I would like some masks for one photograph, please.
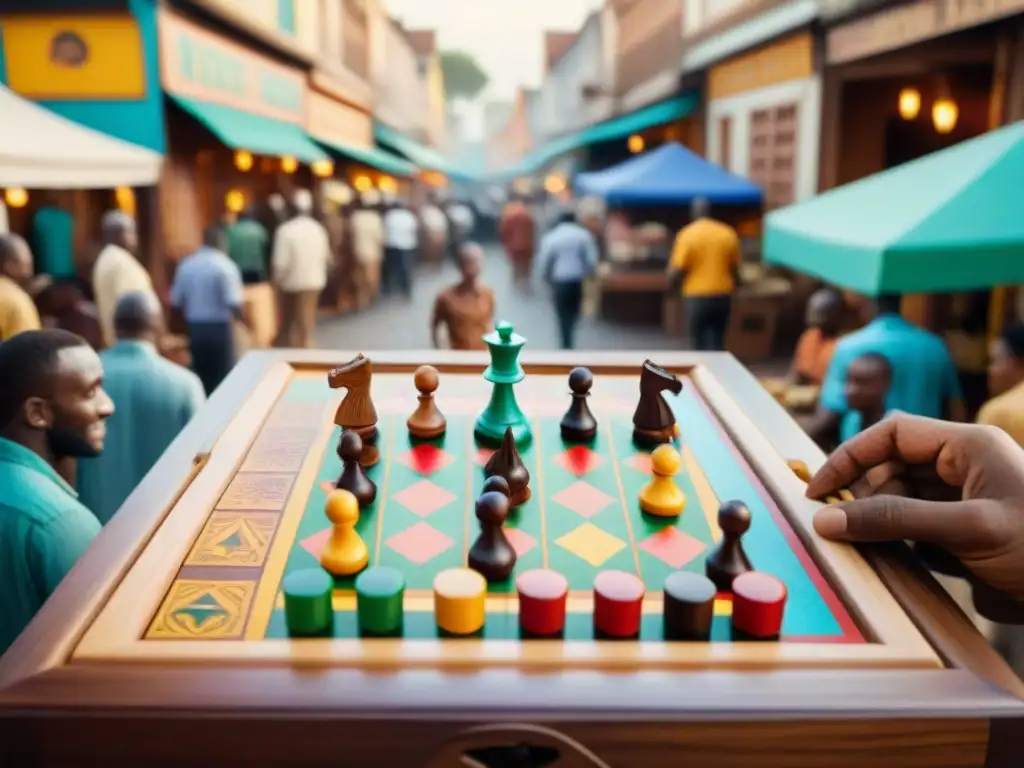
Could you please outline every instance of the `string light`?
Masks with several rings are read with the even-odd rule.
[[[954,130],[957,124],[959,112],[957,102],[951,98],[940,98],[935,101],[932,108],[932,119],[933,125],[936,131],[941,134],[949,134]]]
[[[7,206],[13,209],[18,209],[26,206],[29,199],[29,195],[26,189],[18,187],[7,189],[4,194],[4,199]]]
[[[291,174],[297,170],[298,166],[297,160],[294,157],[286,156],[281,158],[281,168],[284,173]]]
[[[239,150],[235,152],[234,159],[234,163],[237,169],[244,172],[251,170],[254,164],[254,159],[252,154],[245,150]]]
[[[635,134],[630,136],[627,143],[630,152],[636,154],[642,152],[645,147],[645,142],[642,136]]]

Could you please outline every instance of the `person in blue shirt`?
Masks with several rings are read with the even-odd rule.
[[[243,283],[240,268],[227,256],[225,232],[220,226],[210,226],[204,232],[203,246],[195,253],[183,259],[176,270],[171,291],[171,304],[183,317],[187,325],[193,369],[202,381],[208,396],[214,391],[235,364],[236,358],[234,321],[243,321]]]
[[[541,239],[537,268],[544,281],[551,286],[560,333],[562,349],[574,349],[575,332],[581,313],[584,281],[594,273],[598,265],[599,251],[596,240],[591,232],[578,223],[574,212],[568,211],[561,214],[555,227]]]
[[[863,355],[872,354],[882,355],[892,366],[892,379],[886,399],[886,411],[897,410],[927,417],[963,421],[966,416],[956,367],[943,340],[938,336],[905,320],[900,314],[901,296],[888,294],[877,298],[875,302],[876,316],[864,327],[840,339],[837,344],[821,387],[817,412],[807,431],[820,445],[827,446],[831,435],[837,432],[840,441],[846,441],[861,431],[860,414],[849,406],[846,391],[849,369],[852,362]]]
[[[105,526],[205,401],[203,385],[194,373],[162,357],[157,350],[156,344],[164,329],[162,308],[153,293],[135,292],[123,295],[116,305],[114,320],[117,343],[100,354],[105,376],[105,388],[116,407],[116,413],[108,420],[106,444],[102,456],[79,461],[77,483],[81,500]]]
[[[115,409],[103,386],[103,369],[99,356],[83,339],[64,330],[25,331],[0,345],[0,499],[0,654],[4,653],[40,609],[100,531],[100,524],[57,469],[65,460],[96,457],[103,452],[107,421]]]

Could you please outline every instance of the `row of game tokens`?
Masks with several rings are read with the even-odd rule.
[[[665,633],[669,640],[707,640],[710,636],[717,590],[713,582],[702,574],[680,571],[668,575],[663,586]],[[477,571],[467,568],[451,568],[438,573],[433,584],[435,623],[449,635],[473,635],[483,628],[486,618],[487,581]],[[786,585],[771,575],[753,571],[735,577],[732,587],[732,628],[753,639],[771,639],[780,635],[787,594]],[[636,575],[611,569],[597,574],[593,587],[595,633],[610,638],[633,638],[639,636],[646,586]],[[549,569],[532,569],[516,577],[520,627],[528,636],[555,637],[564,631],[569,589],[564,575]],[[311,569],[290,573],[283,581],[285,615],[290,636],[319,636],[329,633],[333,625],[332,597],[333,579],[325,570]],[[359,626],[362,634],[388,636],[402,631],[405,579],[397,569],[375,566],[358,575],[355,585]]]

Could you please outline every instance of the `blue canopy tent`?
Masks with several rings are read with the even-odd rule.
[[[603,171],[578,174],[574,183],[577,194],[600,196],[610,205],[622,206],[637,205],[686,204],[697,198],[706,198],[711,204],[726,205],[760,205],[764,196],[760,187],[709,162],[677,143],[669,143]]]

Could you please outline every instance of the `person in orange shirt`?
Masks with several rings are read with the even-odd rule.
[[[1016,323],[1007,327],[992,346],[988,372],[989,390],[992,397],[981,408],[976,419],[977,423],[998,427],[1007,433],[1019,444],[1024,446],[1024,324]]]
[[[700,351],[721,351],[724,347],[724,340],[731,309],[732,294],[739,282],[738,271],[741,259],[741,244],[738,234],[732,227],[709,216],[709,205],[707,199],[696,198],[691,205],[692,221],[677,234],[668,267],[671,290],[682,290],[687,328],[693,348]]]
[[[842,296],[833,290],[827,288],[816,291],[809,299],[806,311],[806,323],[807,327],[798,340],[787,384],[792,385],[820,384],[828,369],[844,319],[845,305]]]

